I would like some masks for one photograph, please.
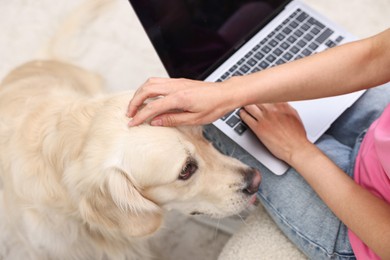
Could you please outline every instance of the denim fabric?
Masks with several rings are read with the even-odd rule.
[[[287,237],[311,259],[355,259],[348,237],[346,226],[334,215],[299,174],[291,167],[283,176],[276,176],[212,125],[207,125],[204,131],[206,138],[213,142],[214,146],[223,153],[236,158],[247,164],[260,170],[263,178],[258,193],[258,197],[268,212]],[[390,102],[390,85],[368,90],[355,104],[344,112],[334,123],[330,128],[315,144],[348,175],[353,177],[354,162],[361,142],[367,129],[375,119],[379,117],[383,110]]]

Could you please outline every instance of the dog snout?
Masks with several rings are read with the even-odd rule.
[[[254,194],[258,191],[260,183],[261,183],[261,176],[260,172],[256,169],[252,168],[250,168],[244,171],[244,178],[245,186],[243,190],[242,190],[245,194],[252,195]]]

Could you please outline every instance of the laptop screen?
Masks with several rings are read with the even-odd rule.
[[[142,24],[170,77],[182,77],[196,79],[203,79],[218,65],[235,50],[239,47],[260,27],[274,15],[276,10],[286,5],[286,0],[164,0],[129,0]]]

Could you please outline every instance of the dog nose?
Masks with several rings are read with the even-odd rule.
[[[252,168],[248,168],[250,169],[244,171],[244,179],[246,186],[242,191],[246,194],[251,195],[255,194],[258,191],[260,183],[261,183],[261,176],[260,172],[256,169]]]

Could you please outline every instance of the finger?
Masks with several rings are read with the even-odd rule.
[[[151,121],[151,125],[154,126],[160,126],[173,127],[187,125],[187,126],[192,125],[198,125],[199,123],[198,124],[199,121],[194,119],[195,116],[191,113],[187,113],[184,112],[180,113],[170,113],[162,114],[156,117]]]
[[[137,112],[140,106],[141,107],[147,99],[157,97],[162,95],[161,92],[156,92],[158,91],[153,92],[149,91],[140,91],[139,93],[134,95],[132,99],[130,101],[128,105],[127,114],[128,117],[133,117]]]
[[[131,126],[136,126],[144,122],[149,119],[151,119],[159,115],[170,111],[175,110],[181,111],[182,109],[176,106],[178,105],[168,97],[164,97],[164,98],[157,99],[145,105],[142,109],[137,112],[131,120],[128,125]]]
[[[241,109],[240,112],[240,117],[244,122],[246,124],[252,129],[254,129],[255,125],[257,124],[257,120],[246,111],[247,110]]]
[[[244,107],[244,110],[257,120],[258,120],[263,117],[263,114],[265,110],[263,106],[261,105],[248,105]]]
[[[134,116],[137,112],[139,107],[140,106],[134,103],[136,102],[131,101],[128,105],[126,116],[132,118],[130,117],[134,117]]]
[[[170,84],[173,80],[172,79],[162,78],[149,78],[141,87],[137,89],[129,103],[127,111],[127,116],[132,117],[136,114],[140,106],[142,106],[145,101],[150,98],[154,98],[159,96],[163,96],[168,94],[171,88],[166,85]]]

